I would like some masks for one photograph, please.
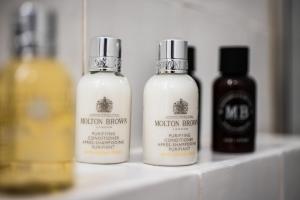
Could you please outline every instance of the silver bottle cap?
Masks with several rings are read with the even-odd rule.
[[[187,41],[175,39],[166,39],[168,40],[164,40],[159,43],[159,50],[158,73],[187,73],[188,67],[187,47],[188,45]]]
[[[90,64],[89,64],[91,73],[92,72],[99,71],[112,71],[119,72],[121,67],[121,40],[119,39],[108,37],[96,37],[92,39],[91,43],[90,60]]]
[[[44,8],[41,4],[29,2],[24,2],[18,9],[14,18],[13,29],[13,54],[19,57],[28,56],[54,56],[55,52],[55,45],[56,23],[56,15],[52,10]]]

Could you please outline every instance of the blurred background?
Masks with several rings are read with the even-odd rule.
[[[94,36],[110,36],[122,38],[122,71],[128,78],[132,86],[133,95],[132,138],[132,147],[141,146],[142,130],[142,97],[144,84],[155,72],[159,41],[168,38],[181,38],[189,41],[189,44],[195,47],[196,55],[194,75],[201,81],[202,88],[201,123],[201,135],[203,141],[210,140],[211,134],[212,82],[219,75],[218,68],[218,57],[219,47],[223,45],[248,45],[250,49],[250,74],[257,82],[258,93],[257,97],[257,126],[258,134],[268,133],[289,134],[300,133],[300,91],[298,87],[300,83],[300,1],[296,0],[208,0],[109,0],[42,0],[36,1],[54,9],[58,15],[57,40],[57,58],[64,63],[76,84],[87,67],[89,44],[90,39]],[[2,67],[10,59],[12,14],[15,8],[21,4],[23,0],[0,0],[0,61]]]

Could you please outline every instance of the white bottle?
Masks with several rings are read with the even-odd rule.
[[[128,161],[129,157],[130,136],[131,114],[131,91],[128,79],[120,74],[121,60],[121,43],[120,39],[105,37],[96,37],[92,42],[90,61],[90,73],[82,77],[78,85],[77,92],[76,121],[76,153],[77,161],[81,162],[105,164],[114,163],[118,163]]]
[[[198,144],[198,89],[196,82],[187,73],[188,66],[187,59],[187,42],[182,40],[165,40],[160,42],[159,47],[159,55],[158,70],[157,74],[150,78],[146,84],[144,89],[143,120],[143,140],[144,162],[148,164],[173,166],[182,165],[188,165],[197,162],[198,158],[197,146]]]

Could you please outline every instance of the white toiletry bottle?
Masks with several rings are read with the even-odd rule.
[[[128,79],[120,73],[121,63],[121,40],[108,37],[96,37],[92,42],[89,64],[90,69],[90,73],[82,77],[78,85],[77,91],[76,114],[76,153],[77,161],[81,162],[105,164],[114,163],[119,163],[128,161],[129,157],[130,136],[131,114],[131,91]]]
[[[143,117],[143,140],[144,162],[148,164],[172,166],[187,165],[197,162],[198,155],[197,151],[198,137],[198,88],[196,82],[187,73],[188,66],[187,57],[187,41],[168,39],[160,42],[159,47],[159,58],[157,74],[150,78],[146,84],[144,90]]]

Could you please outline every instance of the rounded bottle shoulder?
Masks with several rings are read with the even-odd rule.
[[[244,88],[242,87],[251,88],[256,88],[256,84],[255,80],[251,77],[250,76],[238,77],[225,77],[221,76],[221,77],[216,78],[213,85],[214,85],[214,88],[227,88],[225,87],[232,88],[240,88],[238,87]]]
[[[118,85],[130,88],[130,84],[127,78],[121,74],[120,73],[104,72],[98,72],[100,73],[88,74],[84,75],[79,81],[78,86],[78,88],[83,87],[89,86],[89,87],[93,86],[94,87],[102,87],[114,85]]]
[[[186,74],[158,74],[160,75],[155,75],[150,78],[146,83],[146,87],[148,85],[159,85],[163,84],[167,85],[169,84],[173,84],[177,83],[178,84],[182,83],[189,84],[197,86],[196,81],[190,76]]]
[[[33,59],[27,59],[29,60],[23,59],[24,60],[18,59],[14,59],[10,61],[8,65],[4,68],[2,72],[6,74],[9,77],[13,76],[14,81],[17,82],[21,82],[19,83],[29,80],[32,84],[36,81],[51,82],[67,81],[65,80],[72,82],[71,76],[69,74],[62,63],[54,59],[46,58],[35,58]]]
[[[34,67],[34,69],[39,68],[45,68],[49,67],[54,68],[64,68],[64,64],[54,58],[39,58],[21,59],[16,58],[9,61],[6,66],[10,68],[19,68],[30,67]]]
[[[145,84],[144,93],[148,93],[146,92],[151,91],[154,89],[157,91],[162,91],[164,92],[181,90],[198,91],[198,87],[196,81],[190,76],[186,74],[165,74],[161,75],[155,75],[150,78]]]

